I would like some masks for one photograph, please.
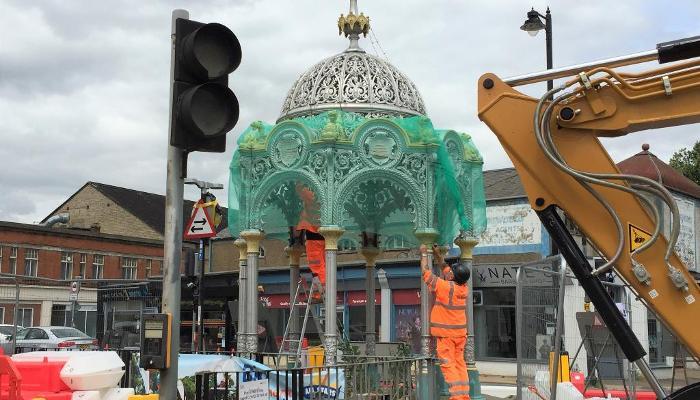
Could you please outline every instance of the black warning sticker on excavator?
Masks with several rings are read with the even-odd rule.
[[[652,237],[652,234],[630,223],[628,224],[629,230],[629,252],[631,253],[640,247]]]

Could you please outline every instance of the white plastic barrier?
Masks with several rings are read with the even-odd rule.
[[[61,380],[74,391],[105,391],[102,389],[111,389],[116,387],[124,373],[124,364],[116,352],[108,351],[39,351],[12,355],[13,362],[21,363],[23,361],[40,361],[46,358],[50,361],[67,361],[60,373]],[[114,397],[115,400],[123,397]]]

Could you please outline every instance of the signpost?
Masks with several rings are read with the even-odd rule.
[[[78,280],[71,283],[69,291],[69,301],[71,301],[71,327],[75,327],[74,323],[75,311],[78,304],[77,302],[78,298],[78,294],[80,290],[80,281],[81,277],[79,275],[77,278]]]
[[[221,216],[217,214],[219,211],[215,196],[208,191],[211,189],[223,189],[223,185],[188,178],[183,182],[186,184],[194,184],[200,189],[201,193],[200,199],[195,205],[191,216],[184,233],[184,239],[189,240],[199,240],[199,248],[196,265],[198,266],[198,277],[193,295],[197,299],[196,314],[196,318],[193,318],[193,329],[192,333],[193,347],[193,352],[204,351],[204,342],[203,338],[204,322],[203,307],[204,301],[204,248],[212,244],[209,239],[216,236],[216,228],[221,220]],[[194,345],[196,339],[197,346]]]

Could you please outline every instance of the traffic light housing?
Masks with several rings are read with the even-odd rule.
[[[228,87],[228,75],[239,66],[241,59],[241,48],[238,39],[226,26],[216,23],[204,23],[183,19],[176,19],[174,70],[172,86],[172,106],[170,144],[187,151],[224,152],[226,145],[226,134],[236,125],[239,115],[239,105],[236,96]]]

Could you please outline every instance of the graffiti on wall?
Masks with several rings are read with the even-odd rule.
[[[696,259],[696,253],[695,210],[695,206],[693,201],[679,196],[674,196],[679,209],[680,219],[680,233],[675,248],[676,252],[689,270],[697,270]]]
[[[541,230],[541,224],[536,214],[527,203],[506,205],[488,206],[486,210],[488,224],[486,230],[482,235],[479,246],[504,246],[517,245],[540,244],[542,239]]]

